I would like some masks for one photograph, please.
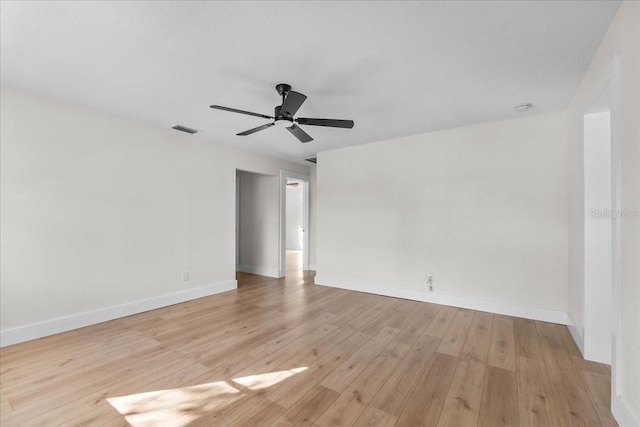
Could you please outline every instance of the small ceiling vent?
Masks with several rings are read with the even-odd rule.
[[[171,128],[173,129],[184,132],[190,134],[194,134],[198,132],[197,130],[180,125],[176,125]]]
[[[316,157],[313,157],[305,159],[307,161],[312,163],[317,164],[317,159]]]
[[[521,104],[515,107],[514,108],[516,112],[521,112],[519,113],[525,112],[531,109],[534,106],[530,103],[524,103],[526,104]]]

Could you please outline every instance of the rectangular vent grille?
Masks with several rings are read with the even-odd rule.
[[[176,125],[171,128],[173,129],[191,134],[194,134],[198,132],[197,130],[180,125]]]
[[[307,161],[312,163],[317,164],[317,159],[316,157],[313,157],[305,159]]]

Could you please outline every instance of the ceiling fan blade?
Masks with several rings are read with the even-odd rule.
[[[301,125],[310,125],[331,127],[342,128],[353,128],[354,122],[350,120],[324,119],[312,118],[297,118],[296,122]]]
[[[290,116],[294,116],[297,111],[306,100],[307,96],[297,92],[293,91],[289,91],[287,94],[281,109],[282,114],[283,113],[287,112]]]
[[[210,108],[217,109],[225,111],[237,113],[254,116],[269,119],[274,119],[272,118],[274,117],[261,114],[232,108],[220,106],[218,105],[211,105]]]
[[[294,124],[293,126],[287,128],[291,133],[303,143],[309,142],[313,140],[314,139],[303,130],[301,128]]]
[[[236,134],[239,136],[244,136],[252,134],[266,129],[272,126],[274,126],[274,123],[268,123],[266,124],[249,130]]]

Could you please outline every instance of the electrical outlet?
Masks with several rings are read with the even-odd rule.
[[[427,284],[431,285],[432,283],[433,285],[433,277],[430,273],[427,277]]]
[[[432,292],[433,292],[433,285],[429,285],[429,291]]]
[[[187,282],[189,279],[189,272],[183,272],[182,275],[182,282]]]

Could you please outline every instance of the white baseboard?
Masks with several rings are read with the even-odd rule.
[[[567,317],[568,321],[567,325],[571,335],[574,341],[578,347],[584,358],[584,338],[581,332],[576,327],[574,322],[569,313],[567,313]]]
[[[316,271],[317,271],[316,265],[314,264],[309,264],[309,270]]]
[[[231,290],[237,289],[237,280],[232,280],[176,292],[105,308],[72,315],[10,329],[0,331],[0,347],[3,347],[79,328],[119,318],[159,308],[199,298]]]
[[[323,277],[315,276],[315,284],[393,297],[414,300],[487,312],[567,325],[567,312],[519,305],[503,302],[443,294],[434,292],[420,291],[398,288],[389,285],[373,284],[339,280]]]
[[[617,422],[620,427],[640,427],[640,422],[636,416],[634,415],[629,406],[622,398],[621,396],[617,396],[612,400],[611,409],[612,413]]]
[[[270,277],[276,278],[280,277],[279,273],[277,269],[273,269],[262,267],[253,266],[247,265],[240,265],[237,267],[237,271],[254,274]]]

